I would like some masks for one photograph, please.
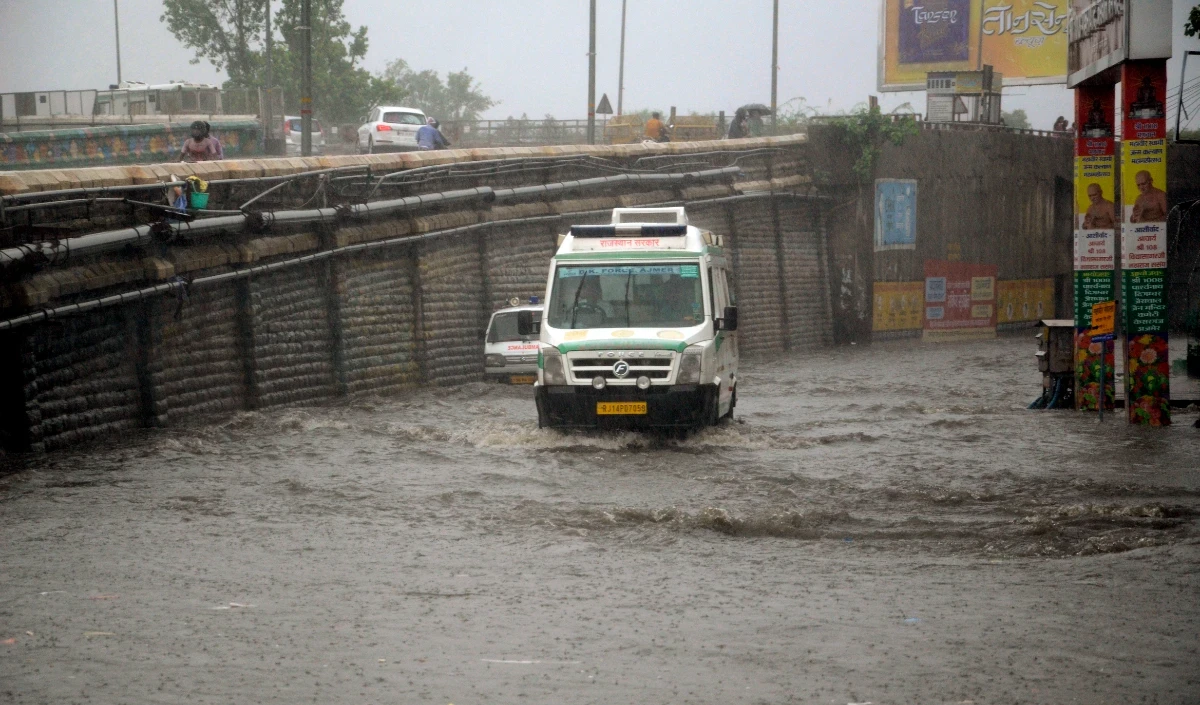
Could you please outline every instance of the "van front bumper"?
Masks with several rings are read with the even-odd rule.
[[[715,416],[713,408],[718,402],[718,387],[714,385],[688,385],[654,386],[645,391],[632,387],[608,387],[599,391],[587,385],[537,386],[535,394],[540,426],[555,428],[690,428],[702,426]],[[646,414],[602,415],[597,413],[598,404],[607,402],[646,402]]]

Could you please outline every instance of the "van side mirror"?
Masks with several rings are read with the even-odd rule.
[[[723,317],[716,321],[716,326],[717,330],[723,330],[733,332],[737,330],[738,326],[738,310],[736,306],[728,306],[724,308]]]
[[[528,336],[540,334],[540,321],[534,321],[534,311],[519,311],[517,314],[517,321],[518,335],[523,336]]]

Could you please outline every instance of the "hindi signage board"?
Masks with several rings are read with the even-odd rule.
[[[1068,87],[1076,87],[1100,76],[1104,83],[1116,83],[1110,72],[1126,60],[1165,59],[1171,57],[1172,17],[1172,0],[1071,0],[1070,18],[1066,26]]]
[[[1006,86],[1064,83],[1066,79],[1067,20],[1071,0],[882,0],[878,84],[881,91],[924,90],[927,73],[942,71],[978,71],[986,64],[1002,75]]]
[[[938,260],[927,260],[924,267],[926,279],[925,296],[925,311],[923,339],[929,341],[989,338],[995,337],[997,324],[996,287],[997,266]]]

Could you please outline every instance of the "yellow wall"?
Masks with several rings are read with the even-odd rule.
[[[923,327],[924,282],[874,282],[873,331],[919,330]],[[998,324],[1032,321],[1054,316],[1054,279],[997,281]]]

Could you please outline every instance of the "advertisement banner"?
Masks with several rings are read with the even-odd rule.
[[[1115,341],[1093,340],[1090,328],[1077,329],[1075,344],[1075,375],[1076,409],[1080,411],[1097,411],[1099,406],[1101,371],[1103,370],[1105,382],[1105,410],[1112,410],[1115,406]],[[1101,362],[1101,354],[1104,354],[1103,366]]]
[[[1128,419],[1133,423],[1156,426],[1170,424],[1168,344],[1166,328],[1166,277],[1167,257],[1166,222],[1169,209],[1166,192],[1166,62],[1162,60],[1127,61],[1121,66],[1123,139],[1121,151],[1122,185],[1122,283],[1127,365],[1125,379]]]
[[[1109,271],[1097,271],[1075,272],[1074,279],[1074,299],[1075,307],[1074,316],[1076,329],[1089,329],[1091,325],[1091,314],[1093,305],[1100,302],[1114,299],[1114,271]]]
[[[924,298],[924,282],[875,282],[873,286],[874,292],[874,305],[872,330],[878,332],[909,330],[918,330],[922,329]]]
[[[1054,279],[1045,279],[998,281],[997,286],[997,323],[1002,324],[1032,322],[1053,316],[1055,310],[1054,299]]]
[[[1091,340],[1092,311],[1095,303],[1113,300],[1116,257],[1116,236],[1120,221],[1115,200],[1116,193],[1114,120],[1116,113],[1114,85],[1079,87],[1075,92],[1076,149],[1074,183],[1075,201],[1074,214],[1074,322],[1076,334],[1075,365],[1076,409],[1097,410],[1099,401],[1101,370],[1106,380],[1106,408],[1111,408],[1115,393],[1113,364],[1100,360],[1103,354],[1110,361],[1115,350],[1113,343]]]
[[[1004,86],[1065,83],[1067,70],[1067,22],[1070,0],[883,0],[881,18],[879,85],[881,91],[924,90],[927,72],[978,70],[987,64],[1004,77]]]
[[[917,180],[876,179],[875,215],[875,250],[915,249],[916,237]]]
[[[996,292],[997,266],[928,259],[925,263],[925,308],[923,340],[936,341],[995,338],[997,321]]]

